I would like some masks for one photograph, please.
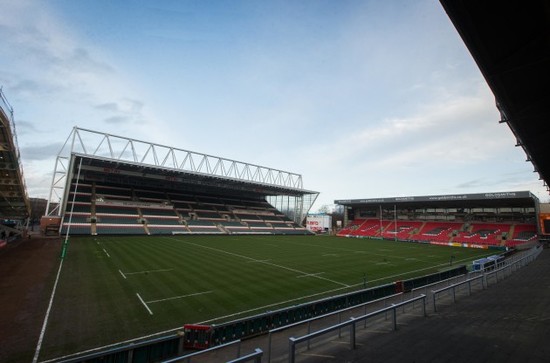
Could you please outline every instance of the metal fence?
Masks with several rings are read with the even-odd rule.
[[[391,313],[392,319],[392,329],[397,331],[397,315],[398,309],[407,305],[412,304],[417,301],[422,300],[422,315],[426,316],[425,302],[426,296],[422,295],[415,298],[399,303],[395,304],[359,317],[352,317],[347,321],[313,332],[297,338],[291,337],[289,339],[289,348],[288,359],[289,363],[294,363],[296,354],[296,345],[304,342],[308,343],[308,350],[310,340],[332,333],[336,331],[340,332],[344,328],[349,328],[349,341],[350,349],[356,349],[356,331],[357,323],[364,322],[366,327],[367,320],[377,317],[383,314]]]
[[[436,304],[437,300],[437,296],[445,292],[451,293],[453,303],[456,302],[457,293],[460,293],[467,286],[468,295],[471,295],[472,288],[477,282],[477,286],[483,289],[488,287],[493,279],[496,284],[499,280],[499,273],[502,280],[507,276],[509,276],[515,271],[534,261],[542,251],[542,247],[538,246],[531,250],[525,255],[525,254],[511,258],[500,263],[494,269],[485,271],[483,273],[475,274],[476,276],[461,282],[452,284],[446,287],[431,291],[433,303],[433,311],[436,312],[437,310]]]
[[[458,294],[465,294],[470,295],[475,287],[479,290],[487,288],[489,284],[494,283],[510,275],[515,271],[534,261],[542,251],[542,247],[538,246],[525,253],[516,255],[491,268],[494,270],[470,273],[465,276],[453,277],[449,279],[424,286],[410,291],[410,299],[362,316],[357,318],[352,317],[347,321],[338,323],[311,333],[308,329],[308,333],[298,338],[292,337],[289,338],[288,361],[292,363],[295,362],[296,352],[298,344],[306,342],[308,351],[310,348],[310,340],[316,338],[338,331],[339,337],[343,328],[349,327],[349,343],[350,349],[355,349],[356,332],[355,328],[358,321],[364,321],[366,326],[366,320],[375,316],[391,311],[393,318],[393,329],[395,330],[397,326],[397,316],[398,308],[402,307],[404,312],[404,306],[410,304],[414,310],[416,302],[421,301],[423,315],[426,316],[426,310],[430,300],[433,302],[433,310],[437,311],[436,303],[438,295],[448,291],[452,296],[453,303],[456,299]],[[428,291],[428,287],[432,286],[441,285],[442,283],[449,285],[437,290],[431,290],[432,299],[427,299]],[[414,297],[414,294],[424,289],[427,293]],[[406,293],[401,295],[401,299],[405,299]],[[460,281],[463,277],[464,281]]]
[[[483,289],[484,287],[484,283],[485,275],[480,275],[475,277],[468,279],[462,282],[453,284],[449,286],[436,290],[432,290],[433,305],[433,309],[435,313],[437,310],[436,306],[437,296],[441,293],[448,291],[452,293],[453,303],[456,302],[456,296],[457,292],[460,292],[461,288],[467,286],[468,288],[468,295],[471,295],[472,291],[472,283],[475,283]]]
[[[338,323],[342,323],[342,318],[344,314],[354,312],[360,309],[364,310],[364,315],[367,315],[367,310],[370,306],[374,306],[376,304],[384,304],[385,308],[389,302],[396,299],[403,295],[402,293],[395,294],[371,301],[355,306],[350,307],[305,320],[270,330],[268,334],[267,363],[271,362],[272,344],[272,338],[274,334],[282,332],[286,330],[307,324],[307,334],[311,333],[312,327],[312,323],[321,321],[331,317],[337,317]]]
[[[125,348],[114,348],[109,351],[82,356],[67,361],[92,361],[105,359],[105,355],[113,354],[117,361],[125,362],[142,361],[146,357],[152,358],[156,357],[155,361],[160,361],[179,354],[181,356],[162,362],[167,363],[201,361],[222,361],[222,357],[229,359],[236,357],[233,361],[242,362],[250,361],[263,356],[263,352],[267,350],[267,363],[271,362],[273,352],[277,350],[277,360],[284,359],[286,351],[283,342],[294,334],[305,334],[299,338],[293,338],[296,344],[306,341],[308,350],[312,338],[311,334],[325,334],[338,330],[338,336],[342,337],[343,328],[352,324],[354,329],[360,319],[367,327],[367,320],[384,313],[388,320],[388,315],[393,314],[395,320],[398,307],[405,313],[405,306],[410,305],[414,311],[420,305],[424,315],[430,303],[434,304],[433,308],[436,312],[438,299],[442,300],[451,296],[454,302],[458,296],[472,294],[472,289],[482,289],[504,278],[520,268],[535,260],[542,251],[540,246],[523,253],[519,253],[507,259],[490,271],[474,272],[464,275],[453,277],[421,287],[415,288],[408,292],[394,294],[322,315],[313,317],[270,330],[268,335],[264,336],[254,343],[248,341],[246,349],[265,348],[261,354],[257,351],[248,355],[241,357],[241,340],[239,339],[202,351],[196,352],[182,356],[182,338],[178,336],[159,338],[146,342],[134,344]],[[280,334],[287,330],[292,331],[277,338],[278,342],[273,350],[272,338],[276,333]],[[436,290],[431,288],[443,285],[447,286]],[[145,347],[151,342],[153,346]],[[359,314],[360,318],[352,317]],[[444,292],[449,292],[445,297]],[[396,323],[394,319],[394,328]]]
[[[211,353],[216,353],[220,352],[226,348],[233,346],[236,346],[236,357],[240,359],[241,347],[241,339],[234,341],[217,346],[207,349],[195,352],[181,356],[166,360],[162,361],[162,363],[181,363],[179,362],[191,363],[192,359],[195,358],[200,359],[196,361],[202,360],[207,356],[213,354]],[[226,352],[225,353],[226,355],[230,355]]]

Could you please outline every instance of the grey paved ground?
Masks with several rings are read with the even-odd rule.
[[[516,272],[504,280],[470,296],[459,299],[457,303],[438,309],[438,313],[430,312],[426,319],[417,319],[414,323],[400,328],[397,332],[372,336],[368,343],[359,350],[352,352],[348,350],[340,353],[340,361],[372,362],[550,362],[550,250],[544,250],[537,260]]]
[[[341,340],[336,335],[324,341],[313,344],[311,350],[299,349],[295,362],[501,362],[550,362],[550,250],[544,250],[535,262],[518,270],[497,284],[491,284],[486,290],[476,289],[471,296],[459,295],[456,304],[442,300],[436,314],[429,305],[427,317],[422,317],[419,309],[399,315],[398,331],[391,331],[391,323],[384,321],[357,330],[357,350],[349,349],[347,333],[343,332]],[[271,362],[287,361],[288,340],[287,336],[274,337]],[[246,354],[259,347],[267,353],[267,338],[265,336],[242,342],[241,353]],[[236,348],[229,352],[192,361],[224,361],[235,358]],[[304,335],[303,331],[289,332],[290,336]],[[268,362],[266,353],[261,362]]]

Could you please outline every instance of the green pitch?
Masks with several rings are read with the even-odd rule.
[[[472,260],[495,253],[492,251],[362,239],[309,236],[139,236],[133,237],[71,237],[42,347],[41,360],[60,356],[156,333],[178,330],[186,323],[219,323],[363,288],[365,284],[370,287],[448,269],[451,259],[455,265],[470,264]]]

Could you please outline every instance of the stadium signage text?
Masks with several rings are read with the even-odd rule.
[[[495,193],[473,194],[445,195],[419,196],[384,198],[344,200],[335,200],[335,204],[345,205],[356,204],[385,204],[410,202],[451,201],[478,200],[499,199],[533,198],[533,195],[527,191],[523,191],[519,192],[499,192]]]

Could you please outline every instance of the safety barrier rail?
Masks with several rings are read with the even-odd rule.
[[[222,349],[237,344],[237,352],[236,354],[239,358],[241,347],[241,340],[239,339],[234,341],[233,341],[203,350],[177,357],[162,361],[161,363],[170,363],[185,362],[190,363],[192,358],[197,358],[195,357],[203,356],[214,351]]]
[[[304,324],[308,324],[308,335],[311,331],[311,323],[326,318],[336,315],[338,315],[338,322],[341,323],[341,314],[350,311],[363,307],[365,310],[363,315],[367,315],[367,310],[366,312],[368,306],[376,303],[383,302],[386,304],[388,300],[402,295],[402,293],[398,293],[392,295],[381,298],[358,305],[346,308],[319,316],[314,317],[287,325],[272,329],[268,333],[267,363],[271,362],[272,342],[272,335],[279,332]],[[309,342],[308,347],[309,349]]]
[[[390,312],[392,313],[392,324],[393,330],[397,330],[397,309],[403,306],[414,303],[419,300],[423,300],[422,306],[423,316],[427,316],[426,312],[425,303],[426,295],[420,295],[420,296],[395,304],[359,317],[353,317],[349,320],[305,335],[297,338],[291,337],[289,339],[289,350],[288,357],[289,363],[295,363],[296,345],[303,342],[309,342],[311,339],[316,338],[343,328],[349,327],[350,331],[350,349],[356,349],[356,323],[364,321],[366,325],[366,320],[376,316]]]
[[[263,352],[260,348],[256,348],[254,353],[251,353],[247,355],[227,362],[228,363],[239,363],[252,361],[256,363],[261,363],[262,355],[263,357]]]
[[[482,289],[488,287],[491,276],[494,276],[496,284],[498,281],[498,275],[500,271],[504,275],[508,269],[509,275],[510,275],[515,267],[516,270],[534,261],[542,251],[542,246],[537,246],[530,253],[517,259],[509,260],[505,260],[497,266],[502,266],[491,271],[487,271],[475,277],[471,278],[459,283],[456,283],[440,289],[431,291],[433,300],[433,309],[435,313],[437,310],[436,303],[437,295],[446,291],[452,291],[453,303],[456,302],[456,288],[460,289],[462,285],[468,284],[468,295],[471,295],[471,283],[474,281],[480,280]]]
[[[533,252],[517,260],[512,262],[508,262],[503,266],[494,270],[485,273],[485,286],[488,286],[490,277],[494,275],[496,284],[498,281],[498,275],[500,271],[505,277],[506,270],[508,270],[510,275],[513,271],[513,267],[516,270],[532,262],[539,256],[543,249],[540,245],[534,248]]]
[[[453,284],[449,286],[436,290],[432,290],[433,305],[433,309],[435,313],[437,311],[436,304],[437,295],[443,292],[448,291],[452,291],[453,302],[456,302],[456,288],[460,289],[460,287],[467,284],[468,286],[468,296],[471,295],[472,282],[478,281],[478,279],[481,283],[482,290],[484,287],[484,275],[481,275],[468,279],[462,282]]]

